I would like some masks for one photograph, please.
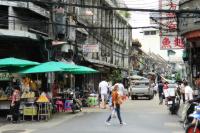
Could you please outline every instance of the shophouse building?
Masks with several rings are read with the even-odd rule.
[[[190,82],[195,88],[198,88],[200,86],[195,85],[195,81],[196,81],[200,71],[200,59],[199,61],[200,55],[199,53],[200,49],[200,23],[199,14],[193,13],[181,13],[179,17],[179,22],[180,22],[178,26],[180,30],[180,33],[183,38],[184,44],[185,42],[185,47],[183,55],[183,59],[185,63],[186,67],[187,74],[187,78]],[[191,0],[193,1],[187,0],[181,0],[179,4],[179,10],[199,10],[200,8],[200,1],[198,0]]]
[[[71,75],[65,76],[71,79],[68,87],[91,88],[97,90],[99,82],[103,76],[109,77],[109,74],[115,69],[119,70],[124,78],[128,75],[129,67],[129,50],[132,38],[131,26],[129,25],[128,21],[119,11],[109,10],[109,8],[121,6],[122,1],[114,0],[76,0],[78,1],[70,0],[52,0],[46,1],[42,0],[38,0],[34,2],[0,1],[0,39],[1,47],[0,58],[9,57],[15,57],[27,59],[40,62],[51,60],[63,61],[69,63],[73,63],[88,66],[96,69],[100,72],[96,74],[75,76],[76,75]],[[87,5],[103,7],[108,7],[108,9],[102,8],[85,8],[84,5]],[[69,4],[77,4],[83,6],[69,6]],[[52,82],[55,77],[53,75]]]
[[[110,10],[113,7],[117,7],[123,5],[117,0],[97,0],[95,1],[91,0],[86,1],[77,1],[77,4],[83,5],[83,7],[76,7],[75,10],[76,14],[75,19],[77,26],[82,27],[87,27],[85,28],[76,28],[76,48],[75,46],[77,56],[79,60],[77,62],[94,68],[98,70],[101,74],[87,75],[87,81],[89,85],[95,88],[98,88],[98,83],[101,79],[102,75],[103,76],[109,77],[109,74],[114,70],[118,70],[122,73],[122,77],[126,77],[128,74],[130,64],[129,59],[129,49],[131,45],[132,41],[132,31],[127,19],[118,11]],[[90,5],[102,7],[106,7],[109,9],[93,8],[84,8],[85,5]]]

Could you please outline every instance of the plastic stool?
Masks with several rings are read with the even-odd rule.
[[[64,105],[62,101],[61,100],[57,100],[56,103],[56,108],[57,112],[62,112],[64,109]]]
[[[65,100],[64,109],[66,111],[72,110],[71,109],[71,104],[74,102],[71,100]]]

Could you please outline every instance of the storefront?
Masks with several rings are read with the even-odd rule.
[[[13,90],[16,86],[20,86],[21,90],[21,101],[20,112],[24,115],[30,115],[30,111],[36,112],[35,111],[37,110],[35,105],[32,103],[35,103],[36,98],[38,98],[41,93],[41,92],[46,91],[45,92],[49,91],[48,76],[47,74],[33,74],[23,75],[15,73],[9,72],[3,72],[4,68],[1,68],[0,79],[0,111],[3,112],[8,112],[4,114],[5,116],[9,113],[11,101],[11,97]],[[49,50],[47,49],[48,45],[48,43],[46,42],[40,37],[35,34],[30,33],[26,32],[15,31],[11,32],[6,30],[0,30],[1,35],[0,36],[0,44],[1,48],[0,53],[0,59],[4,58],[13,57],[20,59],[28,60],[38,62],[44,62],[48,60],[49,58]],[[31,114],[36,116],[36,113]],[[26,108],[25,110],[26,104],[28,108]]]
[[[187,75],[187,79],[193,87],[195,89],[199,89],[200,87],[197,83],[199,79],[200,73],[200,62],[199,57],[200,59],[200,52],[199,54],[200,48],[200,27],[199,29],[200,23],[199,18],[199,14],[187,13],[182,13],[179,19],[179,25],[180,33],[183,38],[184,44],[185,44],[185,48],[183,54],[183,59],[185,63],[186,67]],[[180,11],[182,9],[192,10],[195,10],[200,8],[200,1],[196,0],[190,1],[181,0],[180,3],[179,7]],[[192,16],[194,17],[189,17]]]

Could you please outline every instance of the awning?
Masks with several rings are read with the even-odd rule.
[[[184,35],[188,40],[200,40],[200,30],[196,30],[198,31],[193,31],[189,32]]]
[[[101,67],[108,66],[113,68],[117,68],[117,66],[109,63],[97,60],[92,59],[84,58],[85,60],[91,63],[93,63],[98,64],[103,66]]]

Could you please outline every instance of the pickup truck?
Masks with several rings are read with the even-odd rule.
[[[149,84],[149,80],[139,80],[134,82],[130,85],[129,90],[129,95],[130,95],[132,100],[137,99],[139,97],[146,97],[150,100],[153,99],[154,95],[153,91],[153,87],[152,89]]]

